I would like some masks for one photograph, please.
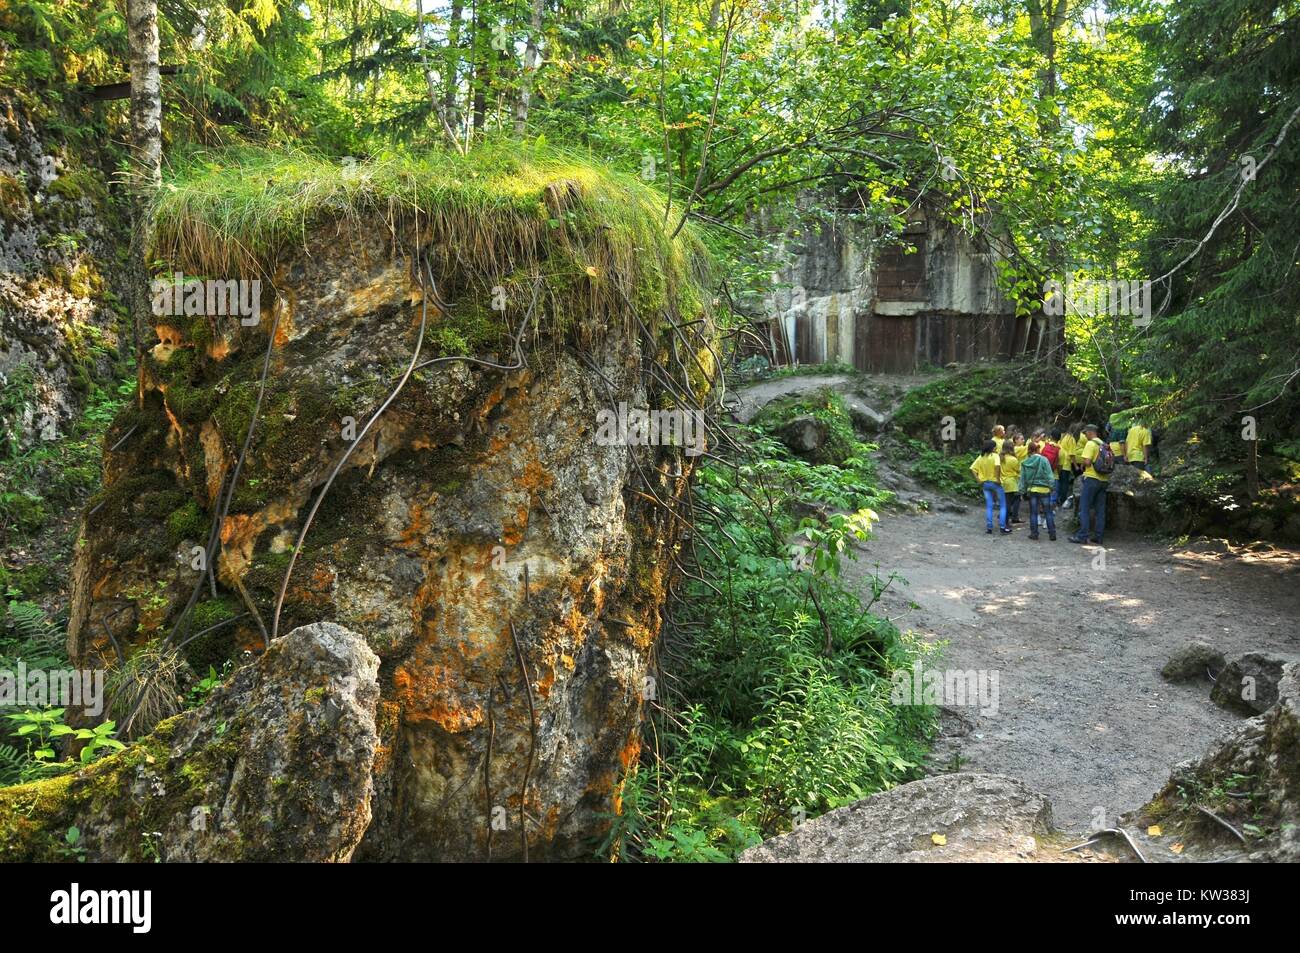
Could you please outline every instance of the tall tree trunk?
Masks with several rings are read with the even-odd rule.
[[[460,55],[459,51],[463,10],[462,0],[452,0],[448,28],[447,46],[444,57],[444,112],[452,126],[458,128],[460,112],[458,106]]]
[[[159,46],[158,9],[156,0],[127,0],[127,11],[130,78],[129,116],[131,135],[131,189],[134,222],[128,260],[133,339],[137,357],[141,354],[144,329],[150,321],[150,301],[145,258],[147,250],[147,219],[150,203],[161,183],[161,82],[159,62]]]
[[[138,192],[147,198],[159,187],[161,175],[161,83],[159,63],[159,44],[158,9],[156,0],[128,0],[127,9],[131,84],[130,109],[134,181]]]
[[[485,126],[489,83],[490,57],[487,51],[491,48],[490,39],[485,32],[485,23],[477,3],[473,7],[471,41],[471,47],[473,59],[471,101],[472,134],[476,135],[482,132]]]
[[[1059,87],[1057,65],[1057,35],[1066,22],[1067,7],[1066,0],[1025,0],[1029,14],[1031,39],[1035,48],[1045,61],[1039,72],[1038,94],[1039,104],[1038,110],[1040,134],[1046,140],[1054,140],[1061,132],[1061,119],[1055,98]],[[1060,316],[1044,315],[1045,326],[1039,329],[1047,335],[1047,352],[1055,363],[1064,365],[1066,344],[1065,329],[1066,316],[1064,311]],[[1056,280],[1064,282],[1067,263],[1066,249],[1059,240],[1051,239],[1047,251],[1048,264]],[[1044,343],[1041,337],[1036,352],[1036,359],[1041,355]]]
[[[514,125],[514,135],[521,138],[524,133],[532,98],[535,73],[539,57],[539,35],[542,29],[544,5],[544,0],[532,0],[530,27],[524,55],[523,73],[521,78]]]
[[[440,91],[437,87],[428,57],[424,14],[423,7],[423,0],[417,0],[417,42],[419,46],[419,56],[427,87],[431,110],[438,120],[443,134],[449,145],[459,150],[459,142],[446,114]]]

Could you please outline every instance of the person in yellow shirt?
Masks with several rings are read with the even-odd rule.
[[[1127,433],[1125,444],[1127,462],[1136,468],[1145,471],[1149,471],[1149,449],[1152,439],[1151,431],[1138,420],[1134,420]]]
[[[1081,460],[1084,467],[1079,509],[1080,526],[1077,532],[1070,537],[1071,542],[1080,543],[1088,542],[1091,528],[1091,542],[1102,545],[1105,524],[1106,494],[1110,474],[1114,464],[1113,456],[1109,455],[1109,449],[1101,440],[1097,425],[1088,424],[1083,428],[1087,441],[1082,451]],[[1097,468],[1098,464],[1104,466],[1100,472]],[[1104,465],[1109,456],[1109,467]],[[1095,526],[1089,526],[1095,520]]]
[[[1060,449],[1059,466],[1059,483],[1056,496],[1063,508],[1070,508],[1074,475],[1074,465],[1077,459],[1078,445],[1074,434],[1068,431],[1063,432],[1058,429],[1053,431],[1053,437],[1058,438],[1057,443]]]
[[[1023,461],[1026,457],[1028,453],[1028,446],[1025,441],[1023,434],[1018,430],[1013,432],[1012,437],[1013,451],[1018,461]]]
[[[995,451],[1000,454],[1005,440],[1005,427],[999,424],[994,426],[992,430],[992,438],[995,445]]]
[[[1012,531],[1007,524],[1007,505],[1005,492],[1001,480],[1001,462],[994,440],[990,439],[982,445],[980,455],[971,464],[970,471],[982,487],[986,508],[986,533],[991,534],[993,530],[993,503],[997,500],[999,511],[999,526],[1001,534],[1008,534]]]
[[[1007,507],[1009,518],[1008,525],[1021,523],[1020,514],[1021,495],[1019,489],[1019,477],[1021,466],[1021,460],[1016,454],[1010,439],[1004,445],[1000,458],[1000,471],[1002,487],[1008,499]]]

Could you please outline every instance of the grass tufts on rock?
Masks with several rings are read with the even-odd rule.
[[[172,163],[153,210],[153,256],[196,276],[249,277],[272,274],[280,256],[304,244],[311,230],[330,223],[385,223],[401,241],[416,233],[449,279],[529,288],[539,279],[548,298],[544,312],[562,324],[587,317],[606,319],[634,310],[645,319],[663,312],[676,319],[698,317],[706,303],[700,289],[708,281],[708,255],[700,237],[689,225],[673,238],[678,216],[665,213],[663,197],[647,184],[568,153],[489,141],[464,156],[442,151],[390,151],[353,163],[303,153],[246,147],[193,152]]]

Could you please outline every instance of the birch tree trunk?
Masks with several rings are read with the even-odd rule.
[[[539,43],[538,38],[542,28],[544,5],[544,0],[532,0],[530,27],[524,55],[524,64],[514,122],[514,134],[516,138],[523,137],[530,107],[534,84],[534,79],[539,57]]]
[[[161,80],[160,76],[158,10],[156,0],[127,0],[127,14],[130,79],[129,116],[132,164],[130,184],[134,222],[128,261],[133,340],[137,359],[141,353],[144,329],[150,321],[148,278],[145,262],[147,247],[147,219],[150,201],[161,185]]]
[[[159,62],[158,8],[156,0],[127,0],[130,70],[130,123],[137,190],[147,197],[160,186],[161,171],[161,84]]]

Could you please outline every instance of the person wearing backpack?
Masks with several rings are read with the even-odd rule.
[[[1069,538],[1071,542],[1083,544],[1089,541],[1090,521],[1093,525],[1091,539],[1094,544],[1102,544],[1105,525],[1106,493],[1109,480],[1115,465],[1114,451],[1099,437],[1099,427],[1089,424],[1084,426],[1084,433],[1087,440],[1080,455],[1084,469],[1081,484],[1079,511],[1080,525],[1078,531]]]
[[[1053,483],[1050,498],[1052,506],[1057,505],[1061,472],[1061,448],[1059,444],[1060,430],[1053,430],[1053,438],[1049,440],[1045,434],[1036,435],[1035,442],[1039,446],[1038,452],[1048,460],[1053,474]]]
[[[1039,540],[1039,515],[1041,511],[1048,530],[1050,540],[1055,542],[1057,538],[1053,507],[1052,488],[1056,481],[1048,459],[1042,455],[1042,445],[1035,441],[1029,444],[1027,457],[1020,467],[1019,490],[1027,495],[1029,500],[1030,532],[1028,539]]]

